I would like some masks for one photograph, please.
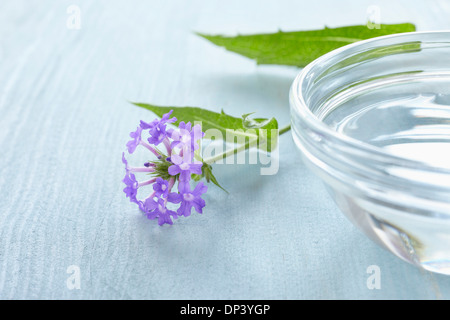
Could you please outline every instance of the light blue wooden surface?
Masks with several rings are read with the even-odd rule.
[[[232,193],[228,195],[211,186],[206,196],[207,206],[203,214],[177,220],[172,227],[159,227],[155,221],[148,220],[123,196],[121,179],[125,173],[120,158],[129,134],[141,119],[152,120],[153,114],[129,105],[129,100],[166,105],[186,105],[199,106],[236,115],[256,111],[258,116],[275,116],[282,125],[288,123],[288,89],[299,69],[275,66],[256,66],[254,62],[216,47],[194,35],[194,31],[229,34],[309,29],[366,23],[368,5],[378,5],[384,23],[414,22],[419,30],[450,29],[450,5],[449,1],[183,1],[46,1],[5,0],[0,2],[0,244],[0,299],[446,299],[450,298],[450,278],[423,272],[376,246],[347,221],[331,201],[321,184],[302,164],[290,135],[282,135],[280,143],[280,170],[275,176],[261,176],[256,165],[215,166],[216,177]],[[366,268],[376,264],[381,270],[380,289],[368,289]],[[80,8],[81,28],[73,31],[67,27],[69,5]],[[67,267],[77,265],[80,271],[80,289],[69,290]]]

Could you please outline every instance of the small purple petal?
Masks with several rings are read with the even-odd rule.
[[[189,202],[183,201],[182,201],[180,206],[177,211],[178,214],[182,216],[187,217],[191,215],[191,210],[192,206]]]
[[[204,182],[199,182],[196,186],[193,192],[194,195],[199,196],[204,193],[206,193],[208,188],[207,186],[202,183]]]
[[[192,202],[193,206],[198,213],[202,213],[202,208],[205,207],[205,201],[203,199],[199,198],[195,198]]]
[[[136,198],[139,185],[136,179],[134,174],[130,173],[127,172],[127,173],[122,181],[124,182],[126,186],[123,190],[123,191],[130,200],[132,202],[138,203],[138,201]]]
[[[156,197],[160,197],[167,198],[169,191],[169,182],[159,177],[158,177],[153,185],[153,190],[155,191],[155,195]]]
[[[158,225],[169,224],[173,224],[172,218],[177,218],[177,213],[171,210],[166,207],[166,202],[163,198],[159,198],[155,200],[153,197],[150,197],[145,200],[144,207],[144,211],[147,218],[152,219],[158,219]]]
[[[166,123],[172,123],[176,121],[176,118],[169,118],[173,110],[168,113],[164,114],[160,120],[156,119],[150,123],[143,122],[142,120],[140,124],[141,128],[149,130],[150,137],[148,138],[148,142],[156,146],[160,144],[166,137],[171,135],[173,129],[166,129]]]
[[[169,194],[167,198],[169,202],[173,203],[177,204],[175,203],[180,203],[181,201],[181,195],[177,193],[173,192],[169,193]]]
[[[132,138],[134,138],[127,143],[128,152],[131,154],[135,151],[136,147],[140,144],[141,138],[142,129],[139,125],[139,127],[137,127],[136,131],[130,133],[130,137]]]
[[[142,120],[140,122],[140,127],[145,130],[148,129],[149,129],[153,128],[156,124],[157,126],[158,120],[156,119],[150,123],[147,123]]]
[[[168,173],[173,176],[174,176],[180,173],[181,171],[179,167],[180,166],[174,165],[173,165],[168,168]]]
[[[178,189],[181,197],[181,204],[177,212],[179,215],[188,216],[191,214],[191,208],[193,207],[198,213],[202,213],[202,208],[205,207],[205,201],[200,196],[207,191],[207,187],[200,181],[192,192],[189,183],[179,183]]]
[[[123,151],[122,157],[122,161],[124,165],[125,163],[125,167],[127,174],[129,171],[129,166],[124,154],[125,154]]]
[[[190,171],[191,173],[201,175],[202,173],[202,163],[192,163],[194,164],[190,164]]]

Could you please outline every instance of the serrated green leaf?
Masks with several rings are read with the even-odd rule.
[[[226,129],[230,129],[234,130],[239,129],[243,129],[242,124],[242,119],[225,114],[223,110],[219,113],[197,107],[188,107],[160,106],[144,103],[132,103],[135,105],[151,111],[159,117],[161,117],[173,109],[172,117],[178,118],[174,125],[178,125],[181,121],[194,123],[195,122],[201,122],[203,131],[211,129],[218,129],[224,136],[226,133]]]
[[[268,64],[287,65],[303,67],[322,55],[342,46],[362,40],[385,35],[407,32],[412,32],[416,30],[415,25],[408,23],[400,24],[381,24],[379,29],[369,29],[366,25],[362,26],[350,26],[335,28],[325,28],[320,30],[285,32],[280,31],[276,33],[229,36],[215,35],[211,35],[196,33],[200,36],[219,46],[225,47],[228,50],[242,55],[255,60],[259,64]]]
[[[239,137],[243,137],[249,140],[252,139],[259,141],[259,129],[268,129],[267,136],[262,136],[268,139],[269,141],[271,136],[270,129],[278,129],[278,124],[275,118],[267,119],[253,119],[252,122],[257,121],[257,127],[251,129],[243,123],[249,123],[250,119],[245,122],[245,119],[231,116],[225,113],[223,110],[219,113],[196,107],[183,107],[159,106],[143,103],[132,103],[135,105],[151,111],[159,117],[161,117],[172,109],[173,111],[172,116],[178,118],[174,125],[178,125],[181,121],[194,123],[197,122],[201,122],[203,131],[206,132],[207,130],[214,129],[218,130],[221,134],[223,139],[228,137],[233,139],[233,136]],[[264,143],[258,143],[258,147],[263,146],[266,151],[265,141],[261,141]],[[268,152],[270,152],[271,149],[269,144]]]

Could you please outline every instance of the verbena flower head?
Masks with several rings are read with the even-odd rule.
[[[131,167],[123,152],[122,161],[125,166],[125,176],[122,181],[126,186],[123,190],[132,203],[136,203],[141,211],[150,219],[158,219],[158,225],[173,224],[173,220],[180,216],[190,216],[192,207],[200,214],[205,206],[205,202],[201,197],[208,189],[201,181],[191,190],[192,175],[201,175],[203,162],[195,161],[194,153],[199,147],[199,141],[204,135],[199,124],[192,127],[191,123],[180,122],[178,128],[167,128],[168,124],[176,123],[176,118],[170,118],[172,110],[160,119],[156,119],[149,123],[142,121],[135,131],[130,133],[131,140],[127,143],[128,154],[132,154],[140,146],[147,149],[152,159],[145,162],[142,167]],[[150,175],[150,178],[137,180],[136,173]],[[139,199],[138,194],[145,193],[144,189],[148,189],[146,198]],[[165,153],[156,147],[162,143],[165,147]],[[143,141],[143,133],[148,135],[147,142]],[[143,188],[149,185],[153,188]],[[176,186],[178,191],[173,191]]]

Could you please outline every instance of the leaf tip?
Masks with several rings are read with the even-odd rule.
[[[194,34],[197,36],[204,38],[208,37],[207,36],[206,34],[196,31],[193,31],[193,35]]]

